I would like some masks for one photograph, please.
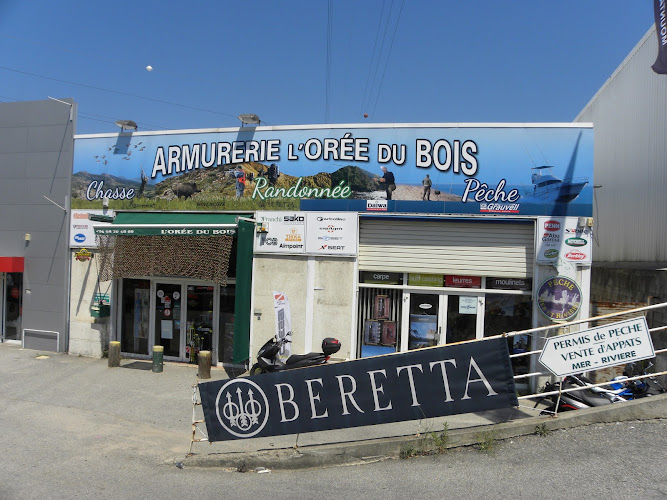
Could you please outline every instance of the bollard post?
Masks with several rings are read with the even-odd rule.
[[[198,354],[198,375],[200,379],[211,379],[211,351],[200,351]]]
[[[164,346],[158,345],[153,347],[153,355],[152,362],[153,360],[152,372],[157,373],[163,373],[163,364]]]
[[[121,346],[119,341],[110,341],[108,349],[108,367],[120,367],[120,358]]]

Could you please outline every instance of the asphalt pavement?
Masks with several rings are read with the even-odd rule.
[[[448,452],[428,454],[434,443],[429,436],[443,421],[418,422],[363,428],[312,434],[297,436],[207,444],[196,443],[193,456],[185,459],[191,443],[192,385],[196,380],[197,367],[167,362],[162,373],[151,373],[149,361],[123,360],[120,368],[108,368],[105,360],[26,350],[0,343],[0,500],[83,498],[217,498],[229,496],[239,499],[275,498],[308,499],[333,495],[360,500],[382,498],[559,498],[566,495],[581,498],[666,498],[667,484],[664,468],[667,458],[667,397],[657,396],[646,401],[609,405],[614,413],[593,410],[563,414],[557,418],[537,417],[515,413],[476,415],[447,420],[451,427]],[[493,430],[489,453],[480,453],[480,431]],[[227,377],[223,370],[213,369],[212,379]],[[535,435],[536,423],[543,424],[544,436]],[[317,467],[338,464],[365,464],[352,467]]]
[[[191,448],[193,407],[193,386],[197,381],[197,366],[179,363],[165,363],[163,373],[153,373],[151,361],[123,359],[120,367],[108,368],[106,359],[85,358],[61,353],[42,353],[7,344],[0,344],[0,421],[21,420],[25,425],[36,424],[15,438],[18,442],[5,441],[7,446],[35,447],[40,461],[54,459],[64,450],[79,443],[94,443],[101,453],[123,452],[159,464],[183,463],[189,467],[237,468],[241,464],[251,468],[264,466],[273,470],[371,462],[399,456],[406,447],[429,452],[435,446],[430,433],[440,431],[446,422],[450,428],[448,446],[467,446],[479,441],[480,432],[492,427],[499,440],[534,433],[536,426],[543,424],[552,429],[567,428],[591,423],[666,416],[667,398],[659,396],[649,403],[634,402],[561,415],[557,419],[537,416],[535,411],[524,409],[509,409],[424,420],[303,434],[210,443],[198,442],[192,446],[193,455],[186,457]],[[58,437],[63,444],[60,450],[39,450],[39,439],[44,433]],[[228,378],[224,369],[212,368],[212,380]],[[195,418],[202,419],[201,408],[197,407]]]

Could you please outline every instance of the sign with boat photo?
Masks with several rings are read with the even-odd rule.
[[[366,211],[368,200],[386,203],[388,212],[414,212],[564,216],[592,216],[593,127],[577,124],[493,125],[377,124],[369,125],[326,125],[217,129],[208,131],[142,132],[84,136],[75,138],[72,209],[101,209],[106,198],[111,210],[295,210]]]

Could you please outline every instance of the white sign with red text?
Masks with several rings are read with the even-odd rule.
[[[592,261],[592,228],[586,225],[579,225],[580,217],[537,217],[537,231],[536,258],[538,263],[555,263],[564,261],[589,265]]]
[[[76,209],[71,210],[70,229],[70,248],[97,248],[94,227],[97,226],[109,225],[111,222],[106,222],[94,221],[89,219],[90,214],[103,216],[114,217],[114,212],[107,209],[89,209],[85,210]]]

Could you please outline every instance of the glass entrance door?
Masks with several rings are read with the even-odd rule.
[[[477,296],[455,295],[447,295],[447,318],[446,343],[452,343],[470,340],[477,338],[477,318],[480,311],[479,299]]]
[[[181,319],[182,289],[182,284],[166,283],[156,283],[155,288],[155,344],[164,346],[164,356],[183,358],[185,354]]]
[[[0,337],[4,341],[22,341],[22,289],[23,273],[17,272],[8,272],[6,273],[0,273]]]
[[[440,307],[441,295],[437,294],[428,294],[410,293],[409,316],[409,326],[408,349],[415,349],[433,346],[440,344],[441,325],[440,314]]]
[[[409,314],[408,323],[409,335],[406,349],[415,349],[482,338],[481,321],[483,314],[483,297],[476,295],[450,294],[437,293],[410,293],[408,309]]]

